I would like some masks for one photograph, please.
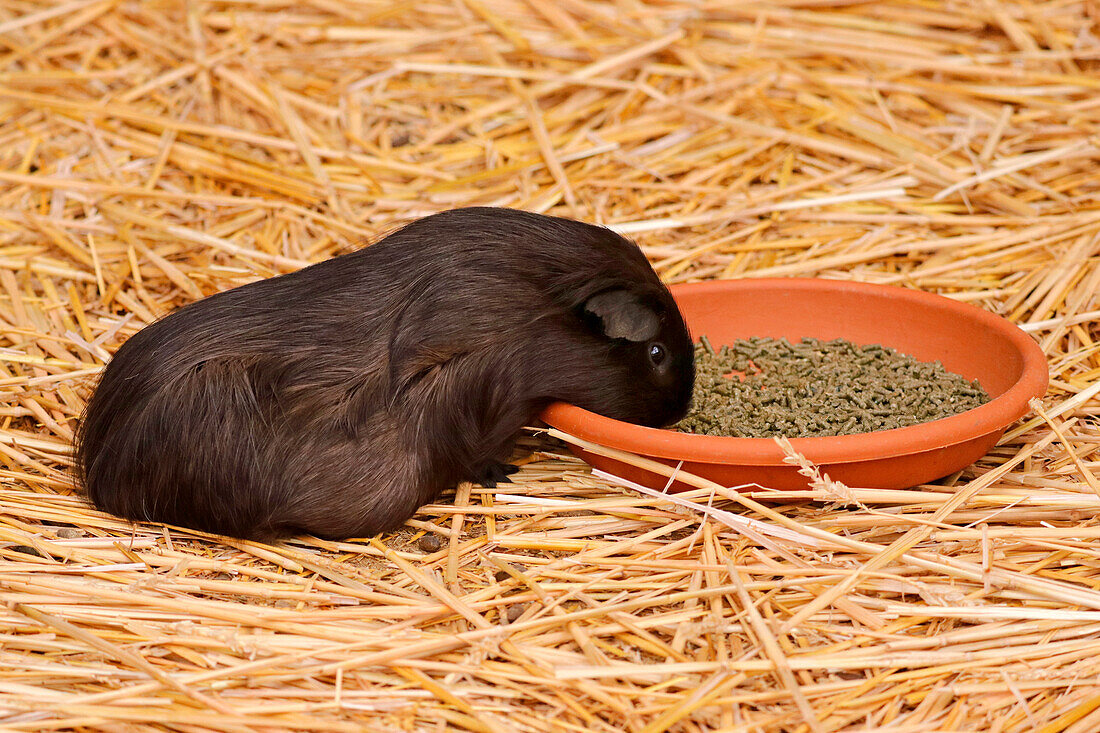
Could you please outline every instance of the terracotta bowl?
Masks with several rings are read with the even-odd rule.
[[[907,488],[948,475],[971,464],[993,447],[1008,426],[1028,412],[1028,399],[1044,395],[1049,380],[1045,356],[1033,339],[1007,320],[979,308],[936,295],[905,288],[826,280],[785,278],[713,281],[672,286],[671,290],[695,339],[704,333],[716,346],[749,337],[845,339],[858,344],[882,344],[925,361],[939,360],[948,370],[979,381],[992,401],[964,413],[910,427],[853,435],[791,439],[792,446],[836,479],[852,486],[875,488]],[[547,424],[585,440],[675,465],[683,460],[683,469],[727,486],[751,484],[782,490],[805,490],[807,480],[782,461],[784,455],[773,440],[696,435],[620,422],[565,403],[554,403],[541,416]],[[574,447],[574,452],[593,466],[653,488],[664,488],[666,478]]]

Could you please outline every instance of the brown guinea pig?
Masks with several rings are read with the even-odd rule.
[[[77,469],[86,491],[98,508],[131,519],[163,522],[237,537],[267,539],[300,531],[327,538],[363,537],[397,527],[445,488],[465,479],[494,487],[513,468],[504,464],[519,430],[553,400],[563,400],[610,417],[651,426],[669,425],[686,414],[694,379],[693,345],[677,306],[637,246],[607,229],[566,219],[501,208],[463,208],[413,222],[371,246],[291,273],[231,289],[185,306],[132,336],[108,364],[84,415],[78,436]]]

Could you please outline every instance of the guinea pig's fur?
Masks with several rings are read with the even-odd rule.
[[[509,209],[468,207],[417,220],[369,247],[284,275],[238,287],[187,305],[132,336],[109,363],[84,415],[78,436],[77,471],[89,496],[98,507],[125,518],[163,522],[237,537],[267,539],[302,531],[326,538],[364,537],[395,528],[446,488],[464,480],[487,483],[502,479],[515,437],[550,401],[563,400],[610,417],[651,426],[669,425],[686,414],[694,379],[693,346],[678,308],[638,247],[606,228]]]

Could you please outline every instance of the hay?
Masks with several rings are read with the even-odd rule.
[[[164,2],[0,0],[0,596],[0,722],[8,729],[631,731],[1023,730],[1088,732],[1100,728],[1100,335],[1100,102],[1100,8],[1090,0],[1059,2],[748,2],[461,0],[450,2]],[[119,521],[93,511],[69,488],[69,440],[93,379],[114,348],[145,324],[190,299],[334,255],[430,211],[472,203],[519,207],[601,221],[636,236],[665,279],[807,275],[895,284],[939,292],[1005,314],[1033,334],[1049,357],[1053,385],[1040,407],[976,465],[939,483],[903,492],[839,486],[823,477],[808,492],[734,491],[681,474],[697,491],[671,498],[632,490],[566,456],[559,441],[528,435],[514,488],[459,487],[390,537],[337,544],[302,538],[271,547]],[[444,540],[436,552],[419,549],[425,532]]]

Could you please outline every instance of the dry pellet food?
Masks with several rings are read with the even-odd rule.
[[[792,345],[786,338],[753,337],[716,349],[703,336],[695,351],[697,373],[690,413],[675,427],[683,432],[736,437],[807,437],[844,435],[904,427],[946,417],[977,407],[991,399],[979,384],[947,370],[938,362],[923,362],[881,345],[860,346],[841,339],[826,341],[807,337]]]

